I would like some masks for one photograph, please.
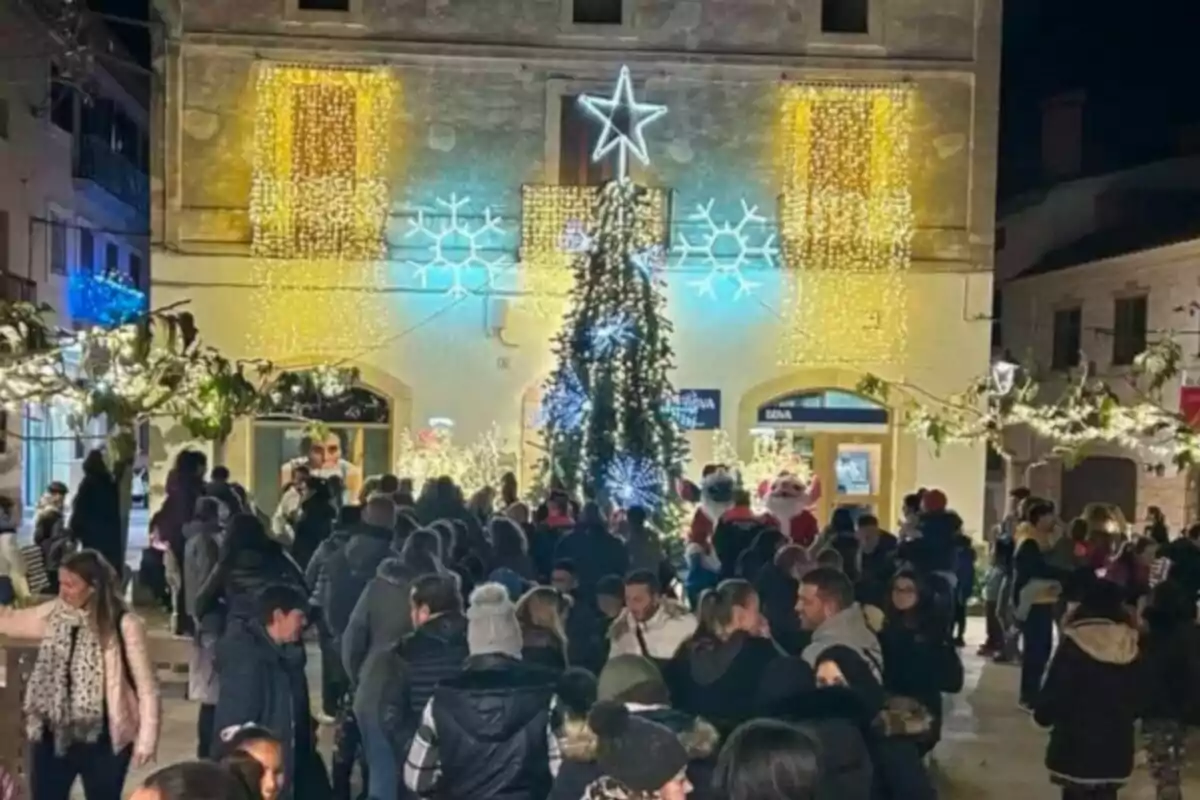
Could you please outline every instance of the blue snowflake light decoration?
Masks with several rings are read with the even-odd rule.
[[[657,506],[661,501],[663,483],[661,471],[651,462],[624,454],[616,457],[608,467],[605,484],[610,498],[621,509],[628,509],[635,506],[651,509]]]
[[[566,371],[548,391],[543,401],[540,423],[544,425],[552,425],[560,431],[574,431],[581,428],[591,407],[591,402],[576,374],[572,371]]]
[[[634,328],[633,321],[626,313],[618,313],[596,324],[591,333],[591,341],[593,352],[596,356],[607,357],[634,340]]]
[[[680,233],[677,246],[678,266],[695,265],[705,270],[704,276],[691,282],[701,296],[716,297],[718,283],[733,283],[735,300],[751,293],[762,285],[748,278],[747,271],[754,268],[765,269],[775,268],[779,253],[775,232],[770,230],[767,219],[760,214],[757,206],[751,206],[743,199],[741,203],[741,215],[736,224],[728,220],[718,222],[714,214],[715,199],[711,199],[705,204],[697,205],[696,211],[688,217],[699,228],[695,234]]]
[[[405,239],[417,237],[424,240],[428,255],[425,261],[408,261],[409,265],[415,268],[415,276],[427,287],[431,270],[440,269],[450,272],[451,281],[446,293],[454,297],[461,297],[477,290],[467,287],[464,274],[471,269],[482,269],[486,273],[481,290],[494,288],[501,275],[513,266],[509,256],[496,246],[505,234],[501,218],[493,214],[490,206],[484,209],[482,222],[471,221],[464,211],[472,200],[452,194],[449,199],[437,198],[436,203],[441,213],[432,217],[422,210],[409,224]]]

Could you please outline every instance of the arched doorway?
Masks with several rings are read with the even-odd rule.
[[[892,525],[893,466],[895,433],[890,410],[873,400],[843,389],[826,388],[795,391],[773,398],[758,405],[754,427],[746,433],[753,437],[770,437],[794,454],[821,483],[822,491],[816,510],[821,523],[827,522],[836,508],[849,508],[854,514],[869,513],[877,515],[884,526]]]
[[[335,476],[342,480],[347,498],[356,498],[365,477],[392,472],[393,420],[392,404],[387,397],[365,386],[357,385],[335,398],[315,397],[300,402],[301,414],[296,414],[297,403],[290,399],[287,413],[265,414],[253,420],[251,446],[252,490],[260,507],[269,512],[274,510],[294,464],[307,464],[315,475],[326,477]]]

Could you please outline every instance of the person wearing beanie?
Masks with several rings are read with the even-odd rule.
[[[435,796],[440,800],[485,800],[492,797],[508,800],[541,800],[548,795],[562,758],[551,720],[556,678],[551,672],[521,662],[522,638],[514,604],[503,584],[484,583],[471,592],[466,618],[469,655],[459,676],[440,682],[425,707],[404,766],[404,783],[417,796]]]
[[[635,717],[661,725],[675,733],[688,755],[687,775],[694,786],[708,788],[720,740],[718,730],[706,720],[671,707],[668,688],[656,664],[650,660],[636,655],[615,656],[605,666],[595,684],[594,698],[597,702],[620,703]],[[581,713],[577,709],[565,715],[560,733],[563,762],[549,800],[579,800],[588,786],[605,774],[598,762],[598,736],[586,722],[587,708]],[[704,798],[707,793],[702,789],[693,793],[692,798]],[[560,705],[566,701],[560,689]]]
[[[683,800],[693,789],[687,775],[688,753],[676,734],[667,727],[635,715],[622,703],[602,701],[597,703],[588,716],[588,725],[597,737],[596,760],[602,775],[588,786],[583,795],[583,800]]]

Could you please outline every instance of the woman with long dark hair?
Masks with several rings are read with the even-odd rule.
[[[311,476],[306,482],[300,507],[298,520],[294,526],[295,537],[292,547],[292,555],[302,569],[306,566],[321,543],[331,536],[337,516],[337,510],[327,480]]]
[[[257,597],[262,590],[273,585],[287,585],[306,593],[310,592],[301,568],[286,552],[280,543],[268,535],[265,526],[256,515],[238,514],[230,518],[217,565],[195,596],[195,613],[200,618],[214,613],[251,619],[257,619]]]
[[[0,636],[40,640],[38,654],[27,683],[23,712],[29,745],[30,787],[33,800],[67,800],[76,777],[81,778],[87,800],[120,800],[129,765],[141,767],[154,759],[159,737],[159,695],[142,622],[125,608],[117,575],[104,557],[92,550],[83,550],[65,559],[59,569],[59,596],[54,600],[21,610],[0,608]]]

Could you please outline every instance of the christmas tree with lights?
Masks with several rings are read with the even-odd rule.
[[[599,190],[591,226],[574,264],[574,282],[567,316],[554,348],[559,362],[548,384],[543,405],[548,470],[568,489],[624,509],[637,504],[655,512],[662,510],[686,453],[686,444],[674,419],[675,393],[668,375],[673,363],[669,322],[664,316],[665,300],[655,273],[663,236],[653,206],[653,193],[628,179],[628,154],[647,162],[643,128],[666,113],[665,107],[635,102],[628,69],[623,67],[613,98],[581,97],[581,104],[604,125],[593,159],[598,160],[616,152],[618,177]]]

